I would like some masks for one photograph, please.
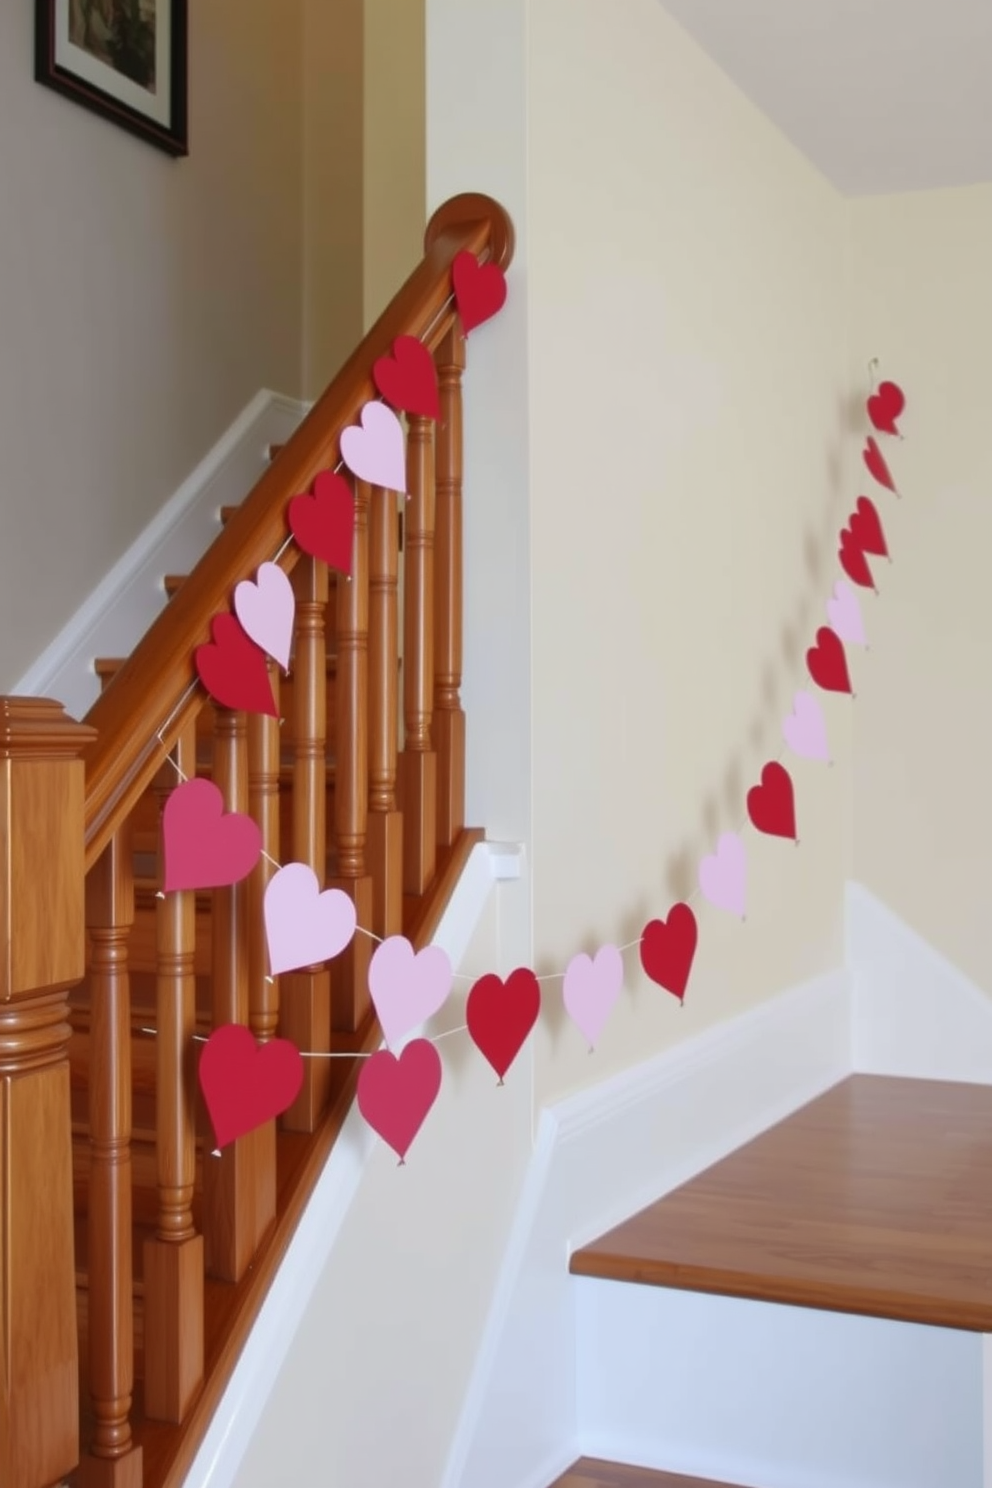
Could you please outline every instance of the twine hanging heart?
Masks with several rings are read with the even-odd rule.
[[[368,975],[369,990],[386,1043],[393,1047],[408,1033],[439,1011],[449,996],[454,978],[448,954],[440,946],[430,945],[415,953],[410,941],[401,936],[390,936],[377,947],[371,959]]]
[[[886,462],[875,439],[869,436],[862,454],[863,461],[868,471],[879,484],[892,492],[896,492],[896,487]]]
[[[827,613],[830,626],[843,642],[865,646],[867,642],[861,608],[854,590],[842,580],[838,580],[834,587],[834,595],[827,603]]]
[[[164,867],[163,892],[231,886],[248,876],[259,861],[262,849],[262,834],[252,817],[236,812],[225,813],[222,791],[212,782],[201,777],[184,781],[172,791],[165,804],[162,821]]]
[[[889,553],[881,521],[877,509],[872,501],[867,496],[860,496],[855,511],[849,519],[849,527],[853,537],[864,553],[888,558]]]
[[[843,645],[834,631],[826,626],[817,630],[816,644],[807,651],[807,668],[814,682],[824,690],[851,694],[852,689]]]
[[[355,520],[354,495],[346,479],[336,472],[326,471],[315,477],[313,495],[303,493],[290,500],[287,515],[290,528],[301,550],[346,575],[351,574]]]
[[[332,889],[320,892],[317,876],[309,866],[301,863],[290,863],[277,871],[266,886],[263,902],[263,910],[271,974],[275,976],[284,972],[321,964],[334,958],[350,944],[356,930],[357,920],[354,901],[342,890]]]
[[[869,419],[876,430],[883,433],[898,436],[897,420],[905,409],[905,398],[901,388],[892,381],[882,381],[874,394],[868,398],[866,407]]]
[[[497,313],[506,302],[507,288],[505,276],[501,268],[493,263],[480,265],[474,254],[463,250],[453,259],[452,278],[456,305],[465,335]]]
[[[264,653],[247,635],[233,615],[224,613],[214,617],[211,623],[212,642],[197,647],[194,654],[194,664],[201,681],[208,692],[218,703],[233,710],[278,717]]]
[[[793,711],[782,723],[783,734],[790,749],[799,757],[828,762],[830,755],[825,721],[821,705],[814,695],[806,692],[798,692],[794,697]]]
[[[704,897],[716,907],[721,908],[741,918],[745,916],[746,898],[746,856],[744,847],[739,834],[727,832],[720,836],[715,853],[704,858],[699,869],[699,884]]]
[[[594,959],[584,953],[577,954],[569,962],[564,975],[563,998],[566,1011],[592,1049],[596,1045],[622,989],[623,983],[623,960],[620,952],[614,945],[605,945],[598,950]]]
[[[353,474],[369,484],[406,494],[406,481],[403,429],[396,414],[382,403],[370,401],[363,406],[360,415],[360,424],[346,427],[341,433],[340,444],[342,458]]]
[[[858,586],[875,589],[874,580],[865,553],[854,537],[849,528],[845,527],[840,534],[839,560],[842,568],[849,578]]]
[[[204,1046],[199,1063],[199,1079],[218,1149],[287,1111],[299,1093],[303,1082],[303,1060],[297,1047],[289,1041],[276,1038],[259,1045],[247,1027],[228,1023],[214,1030]]]
[[[437,376],[434,360],[426,346],[414,336],[400,336],[395,339],[391,356],[380,357],[373,365],[373,379],[379,392],[395,408],[411,414],[437,420],[440,412]]]
[[[498,1075],[500,1085],[536,1023],[540,1010],[540,986],[532,970],[518,967],[505,981],[495,974],[487,974],[475,982],[469,993],[466,1006],[466,1020],[470,1037]]]
[[[748,792],[746,800],[748,816],[757,830],[767,835],[796,839],[796,820],[793,783],[787,770],[781,763],[772,761],[766,764],[762,770],[760,784],[752,787]]]
[[[667,920],[656,919],[645,925],[640,944],[640,957],[643,968],[648,977],[683,1002],[696,950],[698,934],[696,917],[690,906],[684,903],[677,903],[670,909]]]
[[[284,669],[288,669],[292,642],[295,613],[295,598],[291,582],[280,566],[271,562],[260,565],[255,581],[246,580],[239,583],[234,590],[234,606],[236,615],[248,637]]]
[[[398,1155],[401,1165],[438,1096],[442,1078],[441,1060],[435,1045],[426,1039],[417,1039],[408,1044],[398,1057],[387,1050],[380,1050],[364,1061],[358,1077],[356,1095],[359,1111],[366,1122]]]

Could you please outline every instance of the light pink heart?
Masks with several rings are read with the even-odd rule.
[[[828,600],[827,611],[830,625],[842,641],[863,646],[867,645],[861,608],[853,588],[844,581],[839,579],[834,588],[834,597]]]
[[[261,855],[262,841],[260,829],[253,819],[241,813],[225,813],[223,795],[214,783],[201,777],[182,782],[168,797],[163,813],[164,891],[225,887],[241,881],[253,870]]]
[[[704,897],[712,904],[742,918],[745,914],[746,896],[746,859],[745,850],[740,836],[735,833],[723,833],[719,839],[716,853],[704,858],[699,869],[699,884]]]
[[[415,953],[410,942],[403,936],[390,936],[378,946],[371,959],[368,975],[368,985],[386,1043],[393,1047],[408,1033],[434,1015],[444,1004],[451,990],[453,975],[449,957],[442,947],[430,945]]]
[[[789,747],[797,756],[829,762],[830,752],[823,710],[818,700],[810,693],[800,692],[795,695],[792,714],[783,719],[782,732]]]
[[[263,906],[271,975],[277,975],[283,972],[320,964],[337,956],[351,941],[355,933],[357,920],[354,901],[338,888],[320,892],[316,875],[306,864],[290,863],[276,872],[266,887]]]
[[[247,636],[266,653],[277,661],[284,670],[288,669],[295,616],[295,598],[291,582],[279,565],[269,562],[259,566],[256,581],[246,580],[237,584],[234,593],[234,608],[238,619]]]
[[[359,425],[346,426],[341,435],[340,446],[343,460],[355,476],[369,484],[406,494],[406,479],[403,430],[397,415],[382,403],[371,401],[362,406]]]
[[[581,952],[570,960],[564,975],[563,997],[566,1010],[592,1049],[599,1038],[623,987],[623,963],[620,951],[612,944],[600,948],[594,959]]]

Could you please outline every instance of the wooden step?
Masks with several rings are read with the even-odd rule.
[[[635,1467],[621,1465],[596,1459],[581,1458],[550,1488],[733,1488],[733,1485]]]
[[[981,1332],[992,1332],[992,1087],[855,1074],[693,1180],[571,1256],[572,1274],[755,1299]]]

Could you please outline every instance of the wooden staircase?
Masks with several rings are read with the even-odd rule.
[[[103,691],[81,727],[47,700],[0,699],[0,753],[5,791],[0,811],[9,868],[1,881],[7,927],[0,965],[0,1151],[12,1153],[0,1193],[0,1308],[9,1319],[0,1359],[0,1482],[7,1488],[46,1488],[59,1481],[86,1488],[179,1488],[353,1099],[358,1059],[380,1043],[367,989],[371,936],[361,934],[333,963],[269,978],[261,901],[276,864],[297,861],[353,897],[363,930],[428,943],[480,831],[464,827],[464,715],[461,708],[462,375],[466,350],[451,291],[451,264],[460,250],[506,265],[512,256],[512,225],[490,198],[464,195],[444,205],[428,225],[424,260],[242,505],[225,511],[217,540],[189,576],[163,575],[169,604],[130,657],[97,660]],[[339,435],[375,393],[371,368],[401,334],[420,337],[436,358],[441,419],[406,417],[408,498],[354,480],[356,527],[350,576],[336,575],[287,540],[286,506],[338,460]],[[268,665],[281,720],[236,713],[210,702],[196,678],[192,658],[238,583],[275,558],[290,575],[296,596],[295,642],[287,678]],[[214,1026],[245,1023],[260,1042],[279,1034],[308,1054],[302,1094],[285,1115],[216,1152],[197,1084],[198,1051]],[[261,827],[265,857],[247,881],[228,889],[162,894],[161,811],[180,776],[212,778],[230,810],[249,811]]]

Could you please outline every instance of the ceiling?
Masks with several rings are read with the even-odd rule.
[[[844,194],[874,194],[992,182],[992,0],[663,0],[665,8],[745,93]]]

